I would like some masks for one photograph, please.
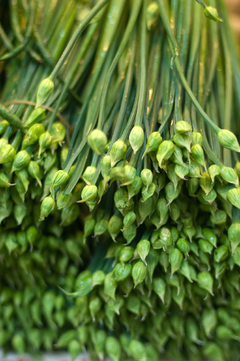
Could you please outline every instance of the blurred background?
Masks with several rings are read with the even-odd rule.
[[[240,43],[240,0],[226,0],[229,10],[230,16],[230,20],[232,27],[237,35],[239,41]]]

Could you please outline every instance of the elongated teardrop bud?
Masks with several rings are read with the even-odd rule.
[[[52,79],[48,77],[41,82],[38,88],[37,97],[37,102],[36,106],[37,108],[41,106],[42,104],[46,102],[46,101],[54,90],[54,84]]]
[[[144,140],[144,132],[142,128],[143,127],[138,126],[134,126],[130,133],[129,138],[129,142],[132,148],[134,153],[135,153],[142,147]]]
[[[101,155],[104,151],[107,144],[107,139],[106,134],[102,131],[98,129],[94,129],[89,135],[87,140],[88,144],[93,151],[99,155]]]
[[[235,135],[230,131],[225,129],[221,129],[218,133],[217,136],[219,141],[222,146],[233,151],[240,152],[240,147],[237,139]]]

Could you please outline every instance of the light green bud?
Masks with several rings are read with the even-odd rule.
[[[110,310],[114,311],[118,316],[120,313],[120,308],[124,305],[124,301],[123,297],[122,297],[118,295],[116,295],[116,300],[110,299],[108,300],[107,304],[110,309]]]
[[[120,361],[121,353],[121,346],[118,340],[114,337],[110,336],[111,337],[107,337],[105,346],[107,354],[113,361]]]
[[[113,215],[110,219],[108,223],[108,231],[113,240],[116,240],[116,238],[120,232],[122,228],[123,222],[121,217],[116,215]]]
[[[221,145],[224,147],[233,151],[240,152],[240,147],[237,139],[235,135],[230,131],[225,129],[221,129],[217,134],[218,139]]]
[[[147,188],[148,190],[148,188],[153,181],[153,175],[151,170],[147,169],[143,169],[141,172],[141,178],[143,183]]]
[[[117,282],[114,276],[114,274],[112,271],[105,276],[104,283],[104,293],[111,298],[115,300],[115,294],[117,286]]]
[[[174,151],[174,152],[172,156],[171,157],[171,161],[174,163],[184,167],[188,169],[188,165],[187,167],[183,160],[183,153],[181,149],[181,148],[176,145],[175,144]]]
[[[202,147],[198,144],[196,144],[191,147],[191,155],[194,160],[199,164],[206,168],[206,164],[204,156],[204,153]]]
[[[134,181],[130,184],[127,186],[128,190],[128,195],[129,201],[133,196],[137,195],[140,191],[142,187],[142,180],[139,176],[135,176]]]
[[[127,242],[126,245],[127,243],[127,245],[131,243],[132,241],[136,236],[137,232],[137,228],[135,223],[134,223],[130,225],[127,229],[122,231],[123,236]]]
[[[52,135],[47,131],[43,133],[42,133],[39,138],[39,151],[38,156],[40,157],[41,154],[51,145],[52,139]]]
[[[45,103],[53,91],[54,89],[54,84],[53,80],[49,77],[41,81],[41,82],[38,88],[37,95],[37,101],[36,108],[40,107],[43,103]]]
[[[95,294],[94,294],[90,297],[89,302],[89,309],[93,322],[95,322],[95,315],[100,311],[102,303],[101,299]]]
[[[220,18],[219,19],[218,13],[216,8],[210,6],[206,6],[205,10],[204,8],[204,13],[205,17],[216,22],[220,21],[220,22],[224,21]]]
[[[182,253],[187,254],[189,253],[190,249],[190,242],[186,240],[183,238],[179,238],[176,244],[178,248]]]
[[[170,182],[166,185],[165,190],[165,192],[166,198],[168,202],[168,205],[172,203],[174,199],[178,198],[179,195],[181,191],[181,185],[180,183],[178,184],[176,190],[173,183],[171,182]]]
[[[173,242],[171,232],[168,228],[164,227],[162,227],[159,232],[159,236],[163,247],[167,247],[171,246]]]
[[[191,125],[187,122],[182,120],[183,121],[178,121],[175,125],[175,129],[177,133],[182,134],[192,131],[192,129]]]
[[[166,140],[159,145],[159,146],[156,157],[159,164],[159,167],[162,168],[162,164],[163,160],[165,160],[169,159],[172,155],[174,151],[174,144],[172,141]]]
[[[171,271],[171,275],[172,275],[177,271],[180,269],[182,261],[183,261],[183,256],[179,249],[175,248],[171,251],[170,256]]]
[[[36,179],[40,187],[42,187],[42,184],[39,178],[41,171],[40,173],[40,168],[37,162],[33,161],[30,161],[28,167],[28,171],[31,176],[35,179]]]
[[[95,271],[92,276],[92,288],[97,285],[102,285],[104,282],[105,277],[105,273],[101,270],[97,270],[99,271]]]
[[[130,211],[130,212],[126,214],[123,220],[123,227],[124,225],[123,231],[125,231],[135,222],[136,218],[136,214],[132,211]]]
[[[225,359],[224,355],[222,351],[222,350],[218,344],[211,342],[210,342],[206,344],[206,345],[203,349],[203,355],[210,359],[214,361],[224,361]]]
[[[106,134],[102,131],[98,129],[94,129],[89,135],[87,140],[88,144],[93,151],[99,155],[101,155],[104,151],[107,144],[107,139]]]
[[[96,173],[96,169],[97,170],[95,166],[88,166],[85,170],[82,176],[82,177],[84,181],[87,185],[91,185],[91,184]]]
[[[70,206],[69,207],[65,207],[62,209],[61,216],[62,223],[60,224],[63,226],[68,226],[74,222],[78,217],[80,212],[79,206],[76,204],[70,204]],[[87,200],[86,203],[89,207]]]
[[[50,196],[44,198],[41,204],[40,211],[40,219],[38,220],[43,221],[44,219],[44,218],[48,217],[49,214],[53,211],[55,207],[55,203],[54,199]]]
[[[121,249],[119,257],[119,261],[123,263],[130,261],[133,257],[134,253],[134,248],[130,246],[125,246]]]
[[[132,199],[129,200],[127,192],[122,188],[121,188],[117,190],[114,195],[114,200],[115,206],[118,208],[121,213],[125,213],[124,215],[128,212],[132,210],[133,204],[134,204]]]
[[[135,263],[132,269],[132,276],[134,283],[134,287],[135,287],[139,284],[143,282],[145,278],[147,273],[147,269],[143,262],[141,261],[139,261]]]
[[[23,336],[19,333],[18,333],[14,335],[13,336],[11,340],[12,345],[14,349],[19,355],[23,355],[25,351],[25,342]]]
[[[221,170],[219,166],[215,165],[211,165],[208,169],[208,173],[210,176],[213,183],[215,178],[215,177],[219,175]]]
[[[233,169],[229,167],[222,167],[220,173],[221,177],[228,183],[230,183],[236,185],[238,188],[239,184],[239,180],[237,175]]]
[[[56,344],[56,348],[63,348],[67,347],[70,342],[75,339],[76,335],[76,330],[70,330],[62,333],[58,339]]]
[[[146,262],[146,258],[149,253],[150,249],[150,242],[148,240],[144,239],[142,240],[140,240],[137,245],[137,251],[139,256],[143,262],[147,265]]]
[[[221,210],[219,210],[215,212],[214,215],[210,215],[210,220],[214,225],[219,224],[219,225],[222,224],[226,224],[227,219],[227,215],[225,211]]]
[[[12,172],[16,170],[18,170],[18,171],[28,166],[28,165],[30,161],[30,157],[29,153],[25,150],[20,150],[16,155],[13,162],[12,168]]]
[[[175,303],[179,306],[180,310],[184,309],[183,308],[183,304],[185,296],[185,290],[184,286],[181,286],[179,289],[175,288],[173,289],[172,293],[172,297]]]
[[[203,239],[199,239],[198,242],[199,247],[201,251],[207,253],[211,254],[213,249],[213,245],[207,241]]]
[[[65,137],[66,133],[66,131],[63,125],[59,122],[55,122],[52,126],[50,133],[52,137],[51,144],[55,149],[57,145],[58,144],[62,145],[61,144]]]
[[[101,163],[101,173],[106,183],[110,178],[111,164],[111,160],[110,155],[106,155],[102,158]]]
[[[211,334],[215,328],[217,324],[217,318],[216,311],[213,309],[204,309],[204,310],[201,317],[201,323],[203,327],[205,333],[208,338],[211,337]]]
[[[144,345],[140,342],[136,340],[131,340],[130,344],[129,345],[129,350],[131,354],[136,361],[147,361],[146,351]]]
[[[230,201],[232,205],[239,209],[240,209],[240,188],[232,188],[234,189],[230,189],[227,193],[227,197],[229,201]]]
[[[22,148],[22,149],[26,149],[29,146],[37,142],[39,138],[45,131],[45,129],[43,125],[38,123],[33,125],[28,129],[28,130],[26,134],[23,139]]]
[[[147,141],[147,143],[145,151],[143,155],[143,157],[150,152],[156,151],[157,150],[159,146],[162,141],[162,138],[159,132],[155,132],[151,133]]]
[[[108,220],[106,219],[102,219],[98,221],[97,221],[94,228],[94,237],[98,236],[105,233],[107,231],[108,227]]]
[[[238,248],[235,248],[235,250],[232,256],[234,263],[240,267],[240,247],[236,247]]]
[[[122,186],[128,185],[133,183],[134,180],[136,175],[136,169],[133,167],[129,165],[125,165],[123,169],[124,174],[123,172]]]
[[[148,5],[147,10],[146,16],[147,22],[147,28],[150,30],[154,28],[159,18],[159,8],[157,3],[153,2],[152,2]]]
[[[131,131],[129,137],[129,142],[133,150],[134,154],[141,148],[144,142],[144,132],[142,128],[143,127],[138,126],[134,126]]]
[[[215,248],[217,244],[217,238],[213,230],[209,228],[205,228],[203,229],[202,230],[202,234],[204,238],[208,240],[208,242],[210,242]]]
[[[111,149],[110,151],[111,167],[112,167],[118,162],[124,158],[127,151],[127,147],[124,141],[120,139],[113,144]]]
[[[14,218],[15,218],[19,226],[22,222],[22,221],[27,214],[27,206],[26,208],[23,204],[21,205],[15,205],[13,209]]]
[[[208,292],[213,296],[213,280],[212,275],[208,272],[205,271],[198,273],[197,278],[199,287],[200,287]]]
[[[9,122],[6,120],[1,120],[0,123],[0,135],[1,135],[5,132],[9,125]]]
[[[80,342],[76,340],[71,340],[67,346],[68,346],[68,350],[71,356],[72,361],[74,361],[78,355],[79,355],[82,350],[82,348]]]
[[[132,268],[131,264],[125,264],[117,263],[113,270],[114,276],[117,282],[123,281],[124,280],[131,275]]]
[[[191,154],[191,145],[192,141],[189,135],[185,134],[175,134],[173,138],[174,143],[181,148],[186,148]]]
[[[154,292],[158,295],[164,305],[164,298],[166,290],[166,285],[165,281],[161,278],[154,278],[153,283],[153,288]]]
[[[51,186],[50,186],[52,190],[58,187],[63,185],[68,181],[69,177],[68,173],[66,171],[60,170],[55,173],[51,182]]]
[[[181,166],[177,164],[176,164],[174,168],[174,170],[177,176],[181,179],[186,180],[185,176],[189,174],[189,169],[186,167]]]
[[[234,253],[235,249],[237,248],[240,243],[240,223],[232,223],[230,227],[228,229],[228,238],[230,242],[231,246],[232,253]]]
[[[37,123],[41,123],[43,119],[44,120],[46,116],[45,111],[45,109],[41,108],[36,108],[38,109],[34,109],[26,121],[25,124],[26,127],[30,127],[34,124]]]
[[[200,186],[205,193],[207,196],[213,188],[214,185],[211,180],[210,175],[206,172],[202,174],[202,178],[200,180]]]
[[[5,164],[9,162],[12,162],[16,154],[16,150],[15,149],[12,145],[8,144],[1,146],[0,155],[0,164]]]
[[[72,194],[66,195],[64,195],[64,191],[61,191],[59,195],[58,193],[57,199],[57,203],[56,201],[57,207],[58,210],[65,208],[63,207],[68,207],[72,200]]]

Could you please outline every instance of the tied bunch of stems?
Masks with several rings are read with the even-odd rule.
[[[68,348],[73,359],[86,348],[95,360],[108,356],[113,360],[157,361],[162,353],[172,360],[201,360],[204,356],[213,361],[237,361],[239,353],[240,325],[240,285],[239,278],[240,256],[240,234],[239,143],[240,79],[237,54],[230,29],[224,0],[211,0],[206,4],[200,0],[155,0],[109,0],[70,2],[63,0],[36,2],[10,1],[11,28],[0,28],[0,34],[3,44],[0,58],[8,75],[1,92],[0,117],[0,168],[1,276],[1,301],[0,345],[7,349],[13,346],[20,354],[27,350],[37,352],[43,349]]]

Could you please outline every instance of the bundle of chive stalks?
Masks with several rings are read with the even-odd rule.
[[[224,0],[209,0],[207,5],[201,0],[73,0],[12,0],[1,5],[0,46],[0,74],[1,78],[0,129],[0,347],[6,351],[14,349],[19,354],[26,352],[38,355],[45,350],[69,349],[73,360],[86,349],[94,360],[109,357],[113,360],[157,361],[161,359],[199,361],[203,359],[215,361],[238,361],[240,334],[240,193],[239,184],[240,88],[238,56],[229,24]]]

